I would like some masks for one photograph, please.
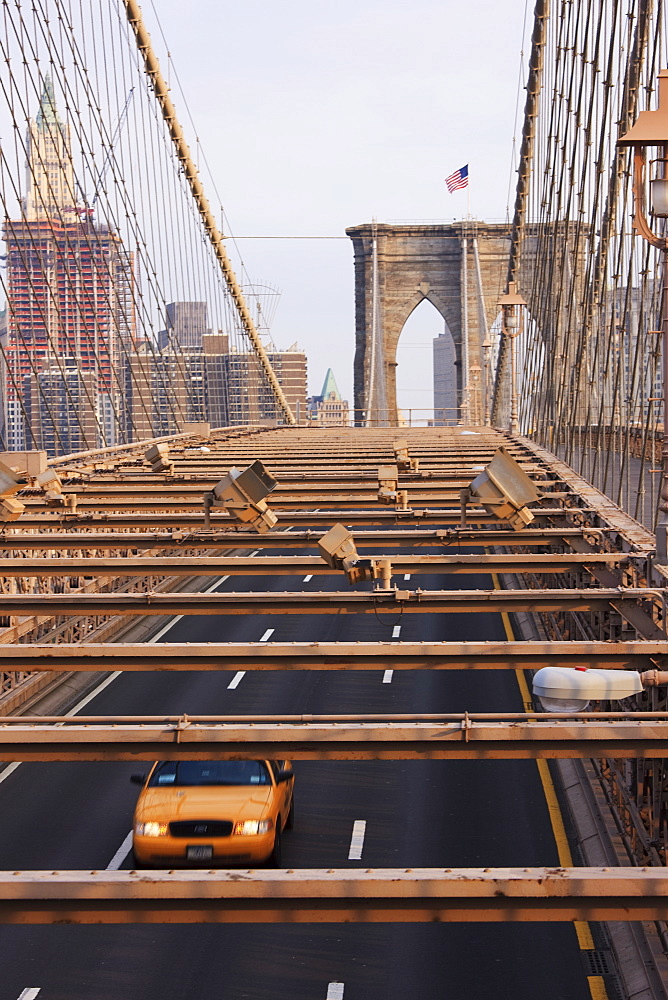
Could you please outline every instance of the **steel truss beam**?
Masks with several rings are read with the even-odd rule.
[[[127,871],[0,872],[0,922],[7,924],[258,923],[491,922],[605,920],[643,921],[668,919],[668,876],[663,868],[383,869],[188,871],[135,872]]]
[[[609,642],[503,642],[379,642],[245,643],[75,644],[0,644],[0,669],[7,671],[84,671],[113,670],[136,671],[268,670],[362,670],[391,668],[395,670],[425,669],[438,670],[538,669],[544,665],[575,666],[645,670],[657,667],[663,669],[668,652],[668,641]]]
[[[147,548],[173,549],[196,548],[249,548],[253,549],[290,548],[314,548],[323,530],[294,532],[286,531],[273,531],[263,535],[252,532],[198,531],[144,532],[130,533],[112,532],[72,532],[36,534],[21,530],[21,523],[14,523],[14,533],[0,533],[0,550],[71,549],[124,549]],[[475,545],[498,546],[502,545],[547,546],[581,538],[588,533],[586,529],[569,528],[557,529],[544,528],[515,531],[500,529],[481,530],[471,529],[371,531],[354,531],[358,550],[375,549],[387,546],[413,546]]]
[[[152,512],[140,513],[130,509],[122,513],[111,511],[90,511],[75,513],[50,512],[44,507],[43,512],[22,514],[19,522],[13,522],[15,528],[20,523],[21,528],[51,528],[96,526],[147,528],[155,530],[156,526],[204,529],[204,513],[183,511],[179,513],[161,510],[159,518]],[[461,515],[459,509],[416,508],[408,511],[398,511],[392,508],[359,510],[346,508],[327,510],[317,509],[313,510],[275,511],[280,526],[294,525],[317,526],[328,525],[343,520],[347,526],[358,525],[459,525]],[[598,509],[584,506],[575,508],[531,508],[538,526],[549,527],[552,520],[572,519],[574,515],[598,515]],[[467,510],[467,524],[489,524],[493,527],[499,523],[480,507]],[[228,531],[233,523],[226,514],[213,511],[210,516],[213,529]],[[544,519],[549,519],[547,524],[543,524]]]
[[[0,560],[0,577],[63,576],[145,576],[154,575],[177,576],[256,575],[263,576],[304,575],[340,575],[340,571],[332,569],[318,556],[226,556],[210,557],[178,556],[132,557],[112,556],[106,559],[100,557],[58,558],[17,558]],[[377,554],[374,559],[391,561],[394,574],[451,574],[518,573],[527,572],[548,574],[566,572],[597,565],[618,567],[629,564],[629,555],[621,552],[582,554],[559,553],[539,554],[503,554],[435,555]]]
[[[591,588],[584,589],[436,591],[371,591],[270,593],[132,593],[8,594],[2,594],[3,615],[175,615],[179,614],[214,615],[249,613],[272,615],[293,614],[434,613],[595,610],[609,610],[611,605],[622,613],[626,603],[636,610],[640,601],[650,602],[660,596],[656,591],[640,588]]]
[[[593,714],[586,716],[501,715],[367,716],[217,717],[132,717],[113,720],[105,717],[50,718],[10,717],[0,718],[0,761],[70,761],[93,760],[121,761],[261,759],[323,760],[586,759],[596,757],[657,759],[665,756],[668,737],[668,713]]]

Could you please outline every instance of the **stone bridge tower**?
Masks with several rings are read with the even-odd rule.
[[[447,323],[455,344],[459,417],[466,423],[484,423],[485,380],[489,379],[482,345],[498,311],[498,298],[505,290],[510,242],[510,225],[466,221],[445,225],[402,225],[363,224],[346,230],[354,245],[356,315],[356,347],[354,367],[354,405],[356,422],[362,424],[397,424],[396,351],[402,330],[410,314],[425,299],[429,300]]]

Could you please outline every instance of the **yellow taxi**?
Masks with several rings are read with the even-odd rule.
[[[144,786],[137,801],[133,823],[133,855],[136,866],[179,867],[203,867],[232,864],[253,865],[266,862],[280,866],[282,830],[292,828],[294,820],[294,775],[289,761],[250,760],[222,761],[168,761],[155,763],[148,776],[133,775],[131,780]]]

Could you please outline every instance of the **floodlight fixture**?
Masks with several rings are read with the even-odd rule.
[[[399,470],[417,472],[419,471],[419,459],[410,457],[407,440],[403,439],[398,439],[393,442],[393,448],[396,462]]]
[[[151,464],[151,471],[154,473],[173,473],[174,465],[169,456],[169,446],[165,443],[154,445],[145,451],[145,459]]]
[[[340,570],[346,574],[349,583],[353,584],[370,580],[374,580],[374,589],[383,591],[392,590],[392,569],[391,560],[386,558],[380,559],[359,556],[352,533],[342,523],[336,523],[318,542],[318,550],[324,561],[333,569]]]
[[[361,563],[352,534],[343,524],[337,523],[318,540],[318,550],[322,558],[331,568],[343,571],[351,584],[370,579],[371,575],[369,567]]]
[[[35,477],[35,482],[43,491],[47,505],[55,507],[67,507],[71,509],[76,509],[76,494],[64,495],[62,489],[62,483],[56,471],[51,468],[47,468],[46,470]]]
[[[25,505],[13,497],[6,496],[0,498],[0,523],[3,523],[17,520],[25,510]]]
[[[17,520],[25,510],[25,505],[13,496],[17,492],[27,484],[25,478],[15,469],[8,466],[4,462],[0,462],[0,522],[5,522]]]
[[[211,507],[220,506],[226,510],[231,518],[253,528],[259,533],[263,533],[274,527],[278,520],[276,515],[270,510],[264,499],[276,488],[277,482],[265,468],[261,461],[256,461],[242,471],[233,466],[227,475],[204,497],[206,518]]]
[[[505,449],[501,446],[483,472],[474,479],[466,492],[479,499],[487,512],[498,519],[508,521],[515,530],[520,530],[530,524],[534,518],[527,505],[540,499],[540,494],[531,479]]]
[[[397,502],[398,498],[398,486],[399,470],[397,465],[387,465],[378,467],[378,490],[377,497],[380,502],[389,505]]]

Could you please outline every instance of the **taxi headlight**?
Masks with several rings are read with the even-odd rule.
[[[135,824],[135,834],[138,836],[155,837],[166,836],[168,832],[168,824],[152,821],[148,822]]]
[[[270,818],[263,820],[252,820],[240,821],[235,824],[233,833],[236,835],[244,835],[249,836],[265,834],[269,832],[273,826],[273,822]]]

